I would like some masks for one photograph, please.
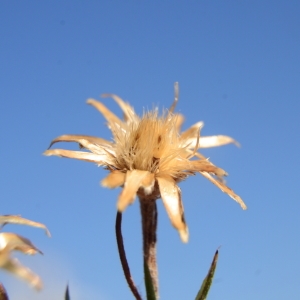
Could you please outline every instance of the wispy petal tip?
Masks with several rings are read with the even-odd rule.
[[[187,226],[186,229],[178,230],[180,237],[183,243],[187,243],[189,239],[189,232]]]

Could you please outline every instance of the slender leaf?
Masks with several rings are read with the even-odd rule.
[[[65,293],[65,300],[70,300],[69,289],[68,285],[67,285]]]
[[[208,293],[210,289],[214,275],[217,264],[218,256],[218,249],[215,253],[212,263],[207,275],[204,280],[198,293],[195,299],[196,300],[206,300],[207,298]]]
[[[154,288],[152,280],[148,266],[145,260],[144,262],[144,271],[145,283],[147,298],[147,300],[156,300],[156,297]]]

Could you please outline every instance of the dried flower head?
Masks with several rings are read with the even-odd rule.
[[[11,273],[20,278],[24,280],[33,287],[39,291],[42,287],[42,282],[39,276],[34,273],[28,268],[24,266],[15,258],[11,258],[11,252],[15,251],[19,251],[25,254],[32,255],[38,253],[42,254],[42,252],[33,245],[30,240],[19,235],[14,233],[0,233],[0,268]],[[44,229],[49,237],[50,233],[44,224],[25,219],[19,216],[11,215],[4,215],[0,217],[0,224],[2,227],[6,224],[11,223],[16,224],[27,225],[42,228]]]
[[[133,108],[119,97],[112,94],[105,94],[101,97],[110,97],[114,99],[123,111],[124,115],[123,121],[114,114],[102,103],[93,99],[88,99],[87,103],[96,108],[107,119],[107,124],[113,135],[113,142],[101,138],[84,135],[63,135],[53,140],[49,147],[58,142],[77,142],[81,148],[86,149],[90,152],[82,151],[75,151],[60,149],[50,149],[43,153],[48,156],[57,156],[82,160],[95,163],[100,166],[104,166],[110,173],[102,182],[102,186],[110,188],[123,187],[117,202],[118,211],[123,212],[129,204],[132,204],[137,195],[144,200],[161,198],[171,221],[173,225],[178,231],[183,242],[188,242],[188,229],[185,221],[180,189],[177,184],[191,175],[199,173],[205,177],[240,204],[242,208],[246,210],[246,206],[240,197],[236,194],[220,180],[227,174],[224,170],[214,165],[198,151],[198,149],[225,145],[230,143],[239,144],[230,137],[221,135],[200,137],[200,131],[203,126],[203,122],[197,123],[184,132],[179,132],[183,121],[183,116],[173,112],[178,99],[178,87],[175,83],[175,100],[171,108],[160,116],[157,109],[147,112],[141,117],[136,114]]]

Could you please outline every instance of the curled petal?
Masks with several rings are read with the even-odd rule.
[[[89,104],[95,107],[105,118],[108,122],[113,124],[116,123],[120,125],[122,125],[122,121],[113,113],[108,109],[105,105],[98,101],[93,99],[88,99],[87,102],[87,104]]]
[[[101,185],[108,188],[115,188],[123,185],[125,181],[126,173],[125,173],[118,171],[112,171],[110,174],[101,181]]]
[[[131,171],[127,171],[123,190],[119,196],[117,206],[118,211],[123,212],[129,204],[132,204],[136,196],[137,191],[140,187],[143,180],[150,172],[146,171],[138,170],[133,170]]]
[[[240,144],[232,138],[228,136],[221,135],[218,135],[214,136],[208,136],[200,137],[200,148],[207,148],[221,146],[226,145],[232,143],[239,147],[240,147]]]
[[[112,146],[112,143],[104,139],[92,136],[82,135],[64,135],[60,136],[51,141],[49,148],[51,148],[52,145],[58,142],[76,142],[80,144],[83,144],[80,142],[85,141],[91,144],[98,145],[98,146],[101,145]]]
[[[24,280],[37,290],[40,290],[42,287],[42,282],[39,276],[34,273],[28,268],[24,266],[16,259],[14,259],[10,258],[2,267],[2,268],[20,278]]]
[[[0,233],[0,258],[5,252],[9,252],[15,250],[22,252],[25,254],[32,255],[38,253],[42,254],[42,252],[32,244],[30,240],[17,234],[4,232],[6,233]]]
[[[51,236],[50,232],[44,224],[37,222],[32,221],[21,217],[22,216],[14,215],[3,215],[1,216],[0,217],[0,224],[2,224],[2,227],[7,224],[9,223],[12,224],[18,224],[31,226],[41,228],[45,230],[46,233],[50,238]]]
[[[101,154],[88,153],[90,152],[75,151],[60,149],[53,149],[49,150],[46,150],[43,154],[46,156],[57,156],[67,158],[72,158],[89,162],[93,162],[98,164],[99,165],[113,165],[114,163],[113,159],[112,158],[108,153],[100,155]]]
[[[234,193],[235,192],[223,183],[218,181],[209,174],[210,173],[204,172],[200,172],[203,176],[209,180],[218,187],[225,193],[227,194],[238,203],[239,203],[243,210],[247,209],[247,207],[243,201],[238,195]]]
[[[129,121],[133,122],[138,121],[139,118],[138,117],[135,113],[133,108],[127,103],[122,100],[119,96],[112,94],[102,94],[101,97],[106,98],[106,97],[110,97],[115,100],[115,102],[119,105],[123,112],[125,121]]]
[[[188,228],[185,222],[183,205],[181,198],[181,192],[175,182],[172,178],[164,178],[158,177],[157,179],[159,186],[161,196],[162,200],[167,212],[172,224],[178,231],[182,241],[186,243],[188,240],[189,236],[188,232]]]

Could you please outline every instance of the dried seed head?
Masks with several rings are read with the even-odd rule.
[[[165,111],[160,117],[157,109],[145,113],[141,118],[135,114],[134,109],[119,97],[112,94],[105,94],[104,97],[111,97],[118,103],[124,114],[124,122],[120,119],[100,102],[89,98],[88,103],[96,108],[106,119],[113,136],[113,143],[106,140],[94,137],[81,135],[63,135],[52,141],[51,146],[58,142],[76,142],[90,152],[64,150],[60,149],[47,150],[44,154],[48,156],[53,155],[89,161],[105,167],[111,172],[102,182],[103,186],[111,188],[122,186],[122,191],[118,199],[117,205],[118,211],[124,211],[128,205],[132,204],[137,194],[141,198],[154,199],[161,198],[171,220],[172,225],[177,229],[183,241],[188,241],[188,230],[185,222],[180,192],[177,183],[191,175],[199,173],[205,177],[240,204],[242,208],[246,210],[246,206],[240,197],[236,194],[222,182],[222,177],[228,175],[224,170],[216,166],[198,152],[199,148],[215,147],[232,143],[239,145],[235,140],[230,137],[222,135],[202,137],[199,133],[203,126],[203,122],[199,122],[187,130],[181,133],[180,128],[183,122],[183,116],[173,113],[178,99],[178,84],[175,84],[175,100],[169,111]]]

